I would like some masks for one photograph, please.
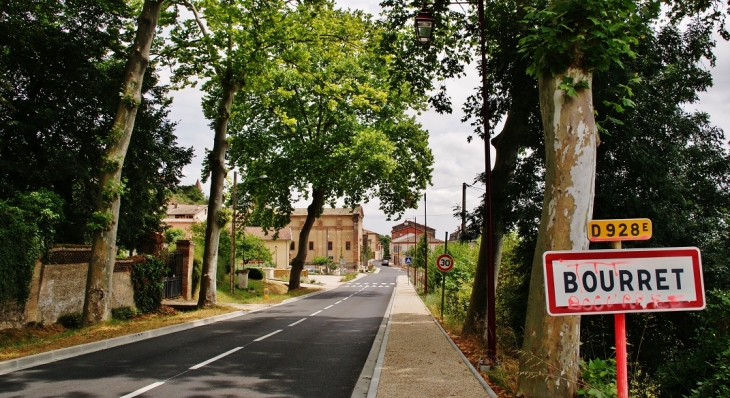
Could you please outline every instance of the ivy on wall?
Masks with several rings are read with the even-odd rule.
[[[62,218],[62,201],[55,193],[43,190],[36,192],[17,194],[8,200],[0,200],[0,258],[0,308],[11,302],[17,303],[22,309],[28,299],[34,265],[37,259],[51,247],[55,231],[54,227]]]
[[[132,266],[131,279],[134,291],[134,299],[137,309],[142,313],[154,312],[160,308],[163,297],[164,282],[163,281],[167,268],[165,263],[159,258],[151,256],[137,256]]]

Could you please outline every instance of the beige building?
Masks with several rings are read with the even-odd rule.
[[[289,248],[292,242],[292,233],[291,228],[284,228],[280,230],[276,239],[275,240],[273,231],[269,231],[268,235],[266,235],[261,227],[245,227],[245,233],[254,235],[264,240],[264,245],[272,254],[272,262],[275,268],[279,268],[284,269],[288,267],[291,261],[291,254]]]
[[[324,208],[321,216],[315,220],[308,238],[307,247],[308,251],[305,263],[311,263],[316,255],[329,257],[336,262],[343,262],[350,267],[361,267],[360,255],[363,239],[363,229],[362,225],[364,215],[362,207],[358,205],[354,209],[340,208]],[[300,235],[307,216],[307,208],[295,208],[290,217],[290,223],[287,227],[291,229],[292,242],[289,247],[290,258],[293,259],[297,253]]]
[[[186,238],[190,238],[192,236],[191,225],[196,222],[204,222],[207,217],[208,205],[190,205],[186,204],[170,203],[167,209],[167,217],[162,220],[162,221],[171,228],[178,228],[186,232]]]
[[[380,235],[372,231],[367,230],[363,230],[363,247],[370,249],[370,259],[375,259],[380,260],[383,259],[384,249],[379,239]]]

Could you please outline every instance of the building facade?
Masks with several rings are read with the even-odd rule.
[[[384,249],[379,239],[380,235],[372,231],[367,230],[363,229],[363,248],[365,248],[365,252],[369,252],[370,256],[366,260],[374,259],[377,260],[383,259]]]
[[[171,228],[178,228],[184,231],[187,239],[192,236],[191,226],[193,223],[206,221],[208,206],[206,205],[199,205],[179,204],[175,202],[168,204],[167,215],[162,221]]]
[[[253,235],[263,239],[265,248],[272,253],[272,262],[275,268],[280,269],[285,269],[290,265],[291,259],[289,248],[292,241],[292,233],[290,228],[284,228],[279,231],[275,240],[273,231],[269,231],[266,235],[261,227],[245,227],[245,234]]]
[[[342,208],[324,208],[321,216],[316,219],[309,234],[307,245],[307,255],[305,263],[311,263],[315,256],[323,256],[331,258],[335,262],[342,263],[349,267],[359,267],[363,266],[360,259],[360,255],[363,239],[363,221],[364,215],[362,207],[358,205],[354,209]],[[293,259],[296,255],[302,228],[307,217],[307,208],[295,208],[290,217],[290,224],[286,227],[291,229],[292,240],[289,246],[289,258]]]
[[[437,247],[444,244],[444,240],[440,240],[435,237],[435,229],[431,228],[410,220],[407,220],[402,223],[392,227],[391,234],[390,252],[393,265],[405,265],[405,260],[406,254],[414,248],[423,235],[425,230],[429,248],[432,252]]]

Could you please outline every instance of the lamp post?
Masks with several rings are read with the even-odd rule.
[[[486,191],[485,202],[485,228],[484,239],[487,239],[487,353],[488,359],[494,362],[496,358],[496,338],[495,291],[496,284],[494,270],[493,224],[492,219],[491,163],[490,132],[489,122],[488,85],[486,74],[486,48],[484,6],[483,0],[477,0],[477,10],[479,23],[480,45],[482,72],[483,127],[485,158],[485,185]],[[434,19],[430,11],[424,8],[418,14],[415,21],[417,40],[424,43],[430,41],[433,33]]]
[[[235,275],[236,243],[236,206],[237,198],[236,200],[237,177],[237,173],[238,172],[234,171],[233,185],[232,190],[232,211],[231,234],[231,252],[230,275],[230,290],[231,294],[235,294],[235,285],[234,281]],[[264,179],[269,178],[264,174],[253,179]]]

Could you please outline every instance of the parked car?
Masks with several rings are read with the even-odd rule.
[[[389,266],[390,264],[390,262],[388,258],[385,258],[381,260],[381,266]]]

